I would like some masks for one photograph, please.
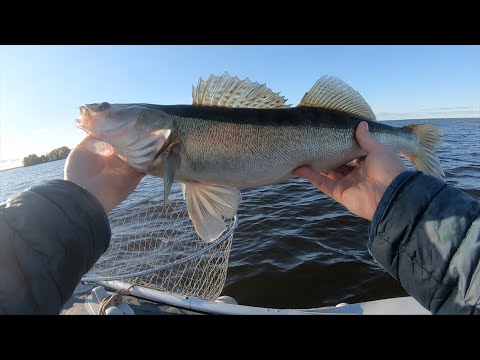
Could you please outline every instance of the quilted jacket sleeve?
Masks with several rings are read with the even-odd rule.
[[[378,207],[371,224],[368,248],[375,259],[390,274],[399,281],[408,293],[434,314],[480,314],[480,203],[471,196],[439,179],[419,172],[407,171],[398,176],[386,191]]]
[[[76,184],[63,180],[53,180],[20,193],[0,205],[0,314],[58,314],[64,304],[69,298],[83,275],[91,268],[108,246],[111,234],[107,215],[102,206],[94,196]]]

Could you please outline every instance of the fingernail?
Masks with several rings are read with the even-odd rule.
[[[96,140],[98,141],[93,142],[93,148],[95,153],[102,156],[107,157],[113,155],[115,151],[112,145],[108,143],[101,141]]]
[[[369,131],[369,127],[367,122],[365,122],[366,126],[365,124],[366,128],[366,130]]]

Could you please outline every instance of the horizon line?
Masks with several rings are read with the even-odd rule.
[[[472,117],[447,117],[419,118],[412,118],[390,119],[382,119],[384,120],[377,119],[376,121],[380,122],[397,121],[413,121],[434,120],[456,120],[463,119],[476,120],[480,120],[480,116],[476,116]],[[22,161],[24,157],[31,155],[32,154],[28,154],[23,157],[18,158],[0,159],[0,162],[18,161]],[[3,169],[0,168],[0,171],[6,170],[11,168]]]

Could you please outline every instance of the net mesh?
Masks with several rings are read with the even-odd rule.
[[[153,198],[127,201],[128,205],[114,210],[109,216],[112,232],[110,246],[88,273],[83,277],[82,281],[117,280],[126,280],[130,283],[176,294],[210,300],[216,300],[220,295],[224,287],[236,219],[227,220],[227,229],[218,240],[208,244],[198,237],[188,216],[186,205],[179,184],[174,184],[167,206],[164,208],[162,195]],[[155,185],[158,193],[158,178]],[[142,194],[142,188],[137,192]]]

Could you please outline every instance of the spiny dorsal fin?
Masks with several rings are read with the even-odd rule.
[[[309,92],[307,92],[297,107],[316,107],[342,111],[359,116],[367,120],[376,120],[375,115],[370,107],[360,94],[347,84],[338,78],[331,76],[324,76],[318,80]]]
[[[236,77],[232,77],[226,72],[221,76],[211,76],[206,80],[199,79],[197,86],[193,87],[192,96],[194,105],[219,106],[241,108],[288,108],[291,106],[285,104],[286,99],[278,93],[274,93],[263,84],[253,83],[248,79],[241,80]]]

